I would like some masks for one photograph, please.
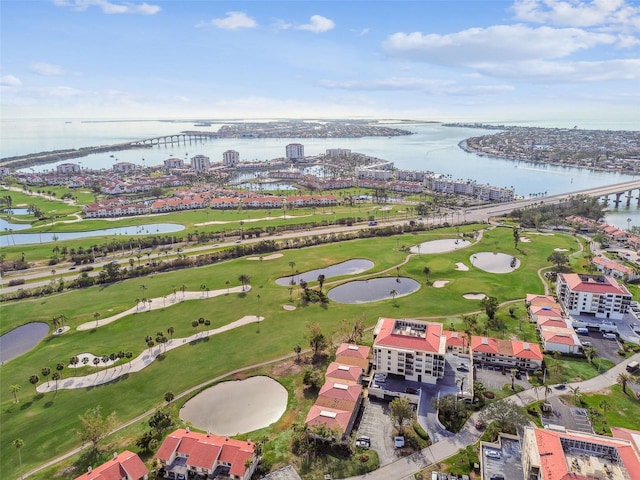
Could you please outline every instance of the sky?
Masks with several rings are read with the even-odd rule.
[[[383,118],[443,121],[503,122],[542,119],[611,119],[640,123],[640,0],[536,0],[294,1],[240,1],[0,0],[0,113],[3,118],[174,118],[197,119],[246,118]]]

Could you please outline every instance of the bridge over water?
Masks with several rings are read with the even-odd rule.
[[[194,131],[190,132],[184,132],[177,134],[168,135],[134,141],[129,143],[134,146],[143,146],[164,145],[168,144],[181,143],[185,144],[194,141],[204,140],[218,137],[217,133],[213,132],[205,132]]]

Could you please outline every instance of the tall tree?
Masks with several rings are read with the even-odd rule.
[[[38,375],[34,374],[29,377],[29,383],[31,383],[35,387],[39,381],[39,379]]]
[[[423,269],[423,274],[425,275],[426,279],[426,283],[429,284],[429,276],[431,272],[431,270],[429,266],[424,266]]]
[[[319,288],[321,292],[322,291],[325,279],[325,275],[323,274],[319,274],[317,278],[319,284]]]
[[[308,333],[307,337],[309,342],[309,344],[313,351],[314,356],[317,356],[323,350],[328,347],[328,341],[325,336],[322,332],[318,323],[313,323],[308,326]]]
[[[21,386],[18,384],[12,384],[14,385],[10,385],[9,389],[12,394],[14,398],[14,403],[18,403],[17,393],[21,390]]]
[[[516,435],[520,429],[529,423],[529,419],[521,408],[508,400],[503,400],[489,404],[480,414],[480,420],[488,425],[492,421],[496,422],[502,432]]]
[[[404,435],[404,427],[406,423],[412,419],[413,411],[408,399],[403,397],[399,397],[389,402],[389,414],[400,435]]]
[[[485,298],[481,301],[481,305],[484,309],[487,316],[490,320],[494,319],[498,309],[499,305],[498,299],[494,296],[490,296]]]
[[[619,384],[622,388],[623,393],[627,394],[626,389],[627,385],[635,378],[633,376],[625,372],[621,372],[617,377],[617,384]]]
[[[22,470],[21,451],[21,450],[24,446],[24,441],[20,438],[16,438],[12,443],[12,444],[16,449],[18,453],[19,460],[19,464],[20,478],[22,478],[22,473],[21,475]]]
[[[250,283],[250,277],[246,274],[241,274],[238,278],[242,285],[242,289],[243,291],[245,290],[245,286]]]
[[[90,443],[94,457],[99,451],[100,443],[116,425],[116,415],[114,411],[106,417],[102,415],[101,406],[98,406],[88,409],[83,415],[79,416],[81,427],[76,431],[83,443]]]

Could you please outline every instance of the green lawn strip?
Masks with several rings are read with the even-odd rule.
[[[337,332],[341,321],[364,317],[368,326],[373,325],[379,316],[420,316],[469,311],[473,303],[459,298],[446,309],[435,304],[447,298],[446,289],[424,288],[411,297],[397,299],[399,308],[387,301],[356,305],[330,303],[327,310],[315,305],[300,307],[292,312],[283,311],[282,305],[288,302],[288,288],[274,285],[275,278],[290,274],[289,261],[295,261],[295,269],[303,271],[354,258],[370,258],[376,262],[376,270],[391,268],[402,260],[406,254],[397,250],[395,237],[370,239],[284,252],[284,257],[256,263],[241,259],[213,266],[169,273],[37,299],[1,306],[3,332],[24,323],[25,319],[46,321],[63,312],[69,319],[64,323],[73,327],[91,320],[96,311],[103,318],[135,306],[135,298],[169,296],[184,283],[188,290],[198,290],[203,283],[212,290],[238,284],[237,278],[242,272],[251,275],[253,290],[243,295],[232,294],[201,301],[189,301],[166,309],[136,314],[95,330],[80,332],[73,330],[58,337],[47,337],[37,348],[5,364],[2,368],[3,385],[21,384],[20,404],[13,406],[11,393],[5,388],[0,393],[2,412],[1,456],[3,465],[12,467],[10,442],[20,436],[27,444],[44,446],[30,458],[23,458],[25,465],[33,467],[77,444],[77,439],[69,432],[78,426],[77,417],[68,415],[69,411],[81,413],[91,406],[102,404],[104,411],[116,410],[122,422],[149,408],[168,390],[178,393],[198,383],[235,368],[291,353],[296,342],[304,346],[307,324],[318,321],[325,332]],[[81,391],[60,391],[32,401],[32,387],[27,381],[31,374],[38,374],[45,365],[54,370],[57,362],[67,362],[71,356],[84,352],[100,354],[131,350],[136,356],[145,349],[144,336],[166,331],[171,326],[175,328],[174,338],[196,333],[190,322],[202,316],[211,320],[212,328],[256,313],[268,319],[259,326],[251,325],[169,352],[164,360],[114,383]],[[527,291],[516,278],[528,273],[524,269],[515,273],[510,298],[522,298]],[[496,286],[488,293],[505,298],[504,290]],[[468,257],[469,252],[465,249],[457,252],[460,259]],[[510,232],[503,230],[503,240],[507,245]],[[424,281],[423,269],[417,266],[420,281]],[[500,242],[500,235],[495,233],[487,237]],[[563,237],[555,236],[555,245],[564,242]],[[425,255],[414,261],[441,257]],[[70,375],[70,369],[64,369],[63,377]]]
[[[614,426],[627,428],[635,430],[640,430],[640,403],[635,397],[632,390],[629,387],[626,394],[622,392],[622,388],[618,385],[614,385],[601,392],[589,393],[583,393],[579,398],[580,403],[595,414],[590,416],[596,433],[610,435],[611,433],[609,427]],[[601,404],[605,399],[608,404],[606,418],[606,422]],[[565,402],[574,403],[573,395],[568,395],[563,397]]]
[[[12,200],[12,208],[28,208],[29,205],[33,205],[40,209],[44,216],[51,217],[51,216],[66,215],[72,213],[79,212],[82,208],[77,205],[71,205],[61,200],[47,198],[37,195],[30,195],[26,193],[9,190],[0,188],[0,195],[5,196],[11,196]],[[30,217],[33,218],[32,214]]]
[[[545,354],[545,363],[547,366],[547,373],[546,382],[550,385],[558,383],[575,382],[583,381],[594,377],[614,366],[614,363],[609,360],[598,358],[594,359],[593,364],[586,362],[584,358],[565,356],[561,356],[559,360],[559,366],[553,356]]]

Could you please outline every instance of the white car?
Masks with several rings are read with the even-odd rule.
[[[395,448],[401,448],[405,446],[405,440],[403,436],[398,436],[394,437],[394,444]]]
[[[593,344],[589,341],[585,341],[581,342],[581,344],[583,347],[591,347],[592,345]]]
[[[490,458],[499,459],[501,458],[501,456],[499,452],[492,450],[487,450],[486,452],[486,456]]]
[[[355,443],[356,447],[367,448],[367,450],[370,446],[370,437],[362,435],[358,436]]]

